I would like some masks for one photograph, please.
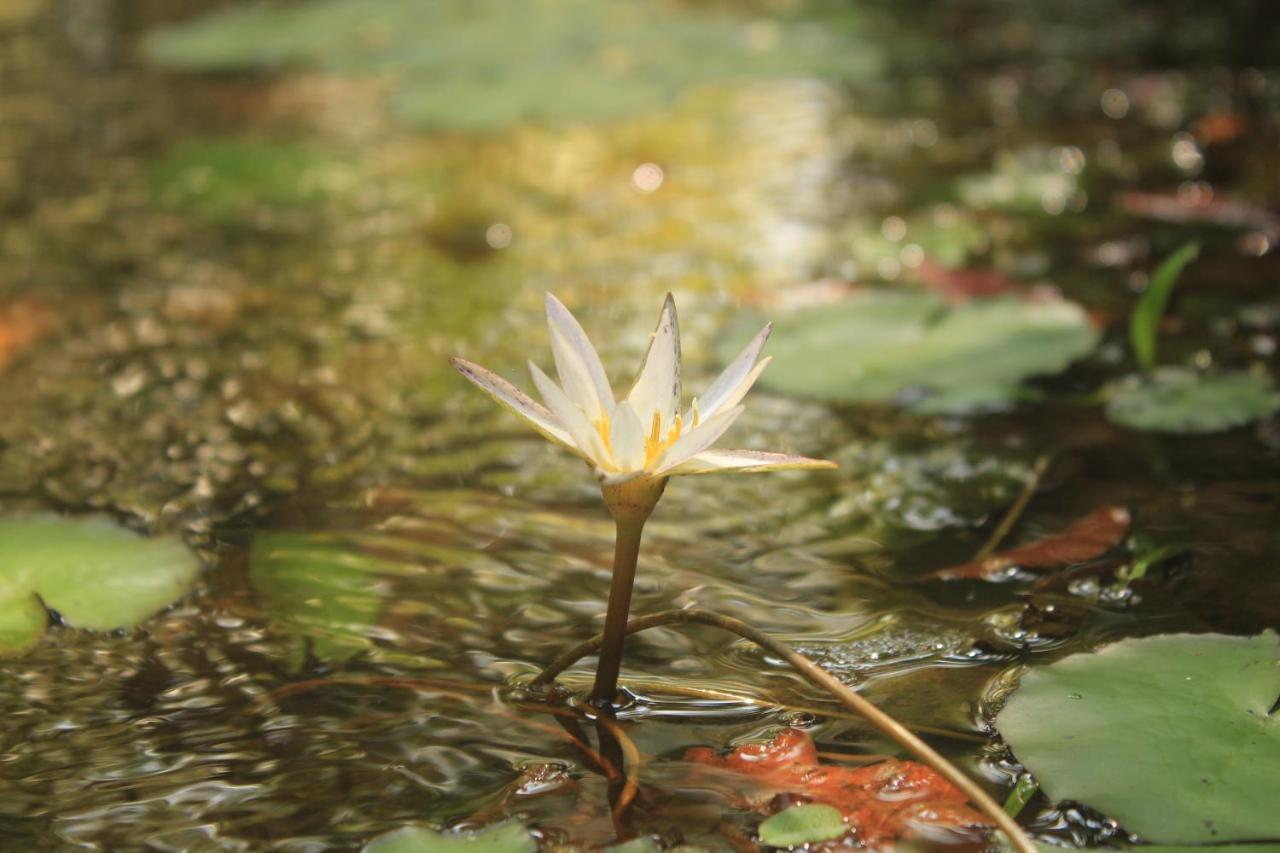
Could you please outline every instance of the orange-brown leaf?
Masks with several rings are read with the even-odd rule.
[[[0,371],[4,370],[21,353],[35,344],[48,330],[52,324],[53,314],[45,302],[33,297],[22,297],[6,304],[0,305]]]
[[[764,812],[776,793],[794,794],[841,810],[857,839],[868,846],[915,834],[921,826],[956,829],[988,826],[990,821],[967,806],[964,794],[930,768],[917,762],[891,759],[859,768],[819,764],[816,748],[810,736],[800,729],[785,729],[768,743],[742,746],[723,756],[706,747],[690,749],[685,755],[688,761],[744,775],[769,794],[762,797],[743,796],[743,804]]]
[[[928,577],[948,580],[961,579],[981,579],[1014,567],[1025,568],[1052,568],[1097,557],[1119,544],[1127,533],[1131,519],[1130,514],[1124,507],[1108,506],[1099,509],[1077,520],[1062,532],[1016,548],[997,553],[983,559],[939,570]]]

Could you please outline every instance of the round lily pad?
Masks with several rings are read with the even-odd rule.
[[[1254,637],[1178,634],[1121,641],[1093,653],[1073,655],[1026,674],[995,722],[1002,736],[1051,799],[1080,801],[1118,820],[1126,830],[1165,845],[1276,838],[1275,806],[1280,800],[1280,716],[1272,712],[1280,692],[1280,637],[1269,631]]]
[[[798,846],[837,838],[845,834],[849,829],[840,810],[830,805],[818,804],[802,804],[784,810],[766,819],[759,827],[760,838],[765,844],[776,847]]]
[[[1020,383],[1027,377],[1057,373],[1093,349],[1099,337],[1078,305],[1064,301],[1031,301],[1011,297],[970,302],[950,309],[936,294],[871,290],[835,304],[808,308],[777,318],[768,351],[774,360],[759,381],[777,391],[825,400],[849,402],[880,401],[906,403],[918,411],[960,413],[1004,408],[1017,396]],[[760,324],[760,319],[748,317],[733,325],[717,352],[727,362]]]
[[[31,644],[42,634],[47,621],[45,606],[57,611],[70,625],[95,630],[129,628],[182,595],[188,589],[199,568],[196,557],[179,538],[170,536],[143,537],[102,517],[66,518],[50,515],[26,515],[0,519],[0,652],[19,650]]]
[[[1163,368],[1149,375],[1130,375],[1111,385],[1107,416],[1115,422],[1135,429],[1181,433],[1209,433],[1240,426],[1270,415],[1280,409],[1280,395],[1270,377],[1248,373],[1204,374],[1181,368]]]

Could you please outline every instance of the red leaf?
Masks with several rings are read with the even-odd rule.
[[[1110,506],[1101,508],[1077,520],[1062,532],[1013,549],[997,553],[980,560],[943,569],[926,576],[939,579],[982,579],[1015,566],[1022,568],[1053,568],[1063,564],[1079,562],[1101,555],[1121,542],[1128,530],[1131,519],[1130,513],[1124,507]]]
[[[4,370],[16,357],[39,341],[53,324],[53,313],[46,303],[34,297],[22,297],[6,304],[0,304],[0,371]]]
[[[916,762],[891,759],[860,768],[819,764],[815,745],[806,731],[786,728],[768,743],[742,746],[723,756],[706,747],[688,749],[685,760],[747,776],[768,792],[762,796],[742,798],[746,806],[765,813],[777,792],[791,794],[840,809],[860,843],[871,845],[915,834],[920,827],[960,829],[990,826],[988,819],[967,807],[965,795],[930,768]]]
[[[1022,283],[994,269],[976,268],[951,269],[926,257],[914,270],[915,274],[926,287],[941,295],[951,304],[960,304],[979,298],[996,296],[1010,293],[1021,294],[1027,290]]]
[[[1280,217],[1270,210],[1230,199],[1218,198],[1209,185],[1189,184],[1177,193],[1153,193],[1133,191],[1121,193],[1118,198],[1119,205],[1124,212],[1137,217],[1177,223],[1204,223],[1230,228],[1254,229],[1263,233],[1273,240],[1280,236]]]

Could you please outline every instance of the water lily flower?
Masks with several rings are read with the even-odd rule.
[[[741,401],[770,361],[759,357],[772,328],[768,323],[697,399],[681,412],[681,363],[679,329],[674,299],[668,294],[634,384],[622,398],[616,398],[597,352],[578,321],[554,295],[547,293],[545,304],[558,383],[531,361],[528,366],[544,406],[495,373],[459,357],[450,361],[461,374],[547,438],[585,459],[601,482],[603,498],[618,526],[614,580],[594,698],[607,703],[614,693],[641,531],[672,475],[835,468],[830,461],[774,452],[716,449],[712,447],[743,411]]]
[[[597,352],[577,320],[553,294],[546,294],[546,309],[558,384],[532,361],[528,366],[545,407],[488,369],[460,358],[451,359],[456,368],[484,392],[528,422],[535,430],[586,460],[606,488],[638,479],[659,480],[675,475],[726,472],[754,472],[801,468],[832,468],[835,463],[795,455],[748,450],[711,449],[742,412],[740,402],[770,361],[759,357],[772,328],[768,323],[708,388],[683,413],[679,410],[681,391],[681,357],[677,316],[673,298],[668,293],[656,328],[634,384],[623,399],[616,399]]]

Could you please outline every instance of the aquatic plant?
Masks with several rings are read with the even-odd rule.
[[[599,655],[591,699],[610,717],[626,635],[662,625],[701,624],[729,631],[765,649],[856,712],[897,743],[915,753],[986,813],[1020,852],[1031,853],[1035,848],[1011,818],[976,784],[913,733],[800,652],[746,623],[714,612],[692,609],[667,611],[627,620],[643,527],[673,475],[834,468],[831,461],[774,452],[711,449],[742,412],[741,401],[769,362],[759,357],[773,326],[766,324],[687,411],[681,414],[681,364],[678,322],[673,298],[668,293],[636,380],[624,399],[616,400],[596,350],[573,315],[552,294],[546,294],[547,316],[559,385],[530,361],[531,376],[546,404],[541,405],[501,377],[469,361],[453,357],[452,364],[473,384],[532,425],[539,433],[585,460],[601,483],[603,500],[616,522],[614,569],[604,632],[562,653],[529,686],[546,688],[561,671],[592,652]]]
[[[615,695],[642,529],[673,475],[834,468],[834,462],[787,454],[747,450],[717,450],[711,448],[744,410],[740,402],[769,363],[759,357],[772,328],[767,323],[709,387],[681,414],[681,355],[677,313],[672,295],[668,294],[635,381],[626,396],[616,400],[598,354],[580,324],[555,296],[546,294],[547,317],[559,385],[531,361],[530,373],[547,406],[541,405],[493,372],[461,358],[451,359],[455,368],[492,398],[524,419],[544,436],[586,460],[601,484],[603,500],[617,525],[614,568],[603,644],[592,696],[597,703],[608,704]]]

